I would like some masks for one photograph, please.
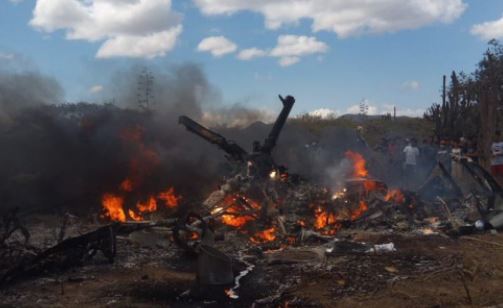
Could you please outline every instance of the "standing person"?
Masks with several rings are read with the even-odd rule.
[[[417,162],[419,154],[419,150],[416,143],[415,139],[412,139],[412,141],[409,141],[407,145],[404,149],[403,151],[405,154],[405,159],[404,166],[405,176],[407,177],[406,181],[410,189],[413,182],[413,178],[415,175],[417,167]]]
[[[494,177],[500,185],[503,185],[503,141],[501,138],[501,132],[497,130],[494,141],[491,147],[492,156],[491,163],[491,172]]]

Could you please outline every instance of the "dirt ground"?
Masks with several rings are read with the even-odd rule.
[[[392,237],[397,247],[396,253],[372,257],[367,261],[359,264],[367,270],[355,268],[352,276],[351,269],[347,271],[341,280],[334,281],[336,270],[322,276],[315,280],[307,280],[302,284],[291,290],[290,295],[304,300],[317,306],[328,307],[460,307],[468,306],[485,307],[503,304],[503,236],[487,234],[454,240],[435,237],[407,238]],[[357,286],[369,284],[368,289],[341,296],[336,295],[340,289],[348,289],[347,283]],[[425,270],[421,263],[431,263],[432,270]],[[381,277],[366,277],[366,273],[372,276],[376,274]],[[421,269],[417,272],[415,265]]]
[[[234,300],[225,296],[222,288],[206,289],[193,292],[196,279],[193,261],[169,241],[156,242],[151,245],[140,245],[130,238],[118,240],[118,259],[111,265],[98,258],[92,263],[60,273],[51,272],[10,285],[0,291],[0,307],[243,307],[370,307],[489,307],[503,304],[503,234],[485,234],[453,239],[438,235],[420,235],[355,231],[347,231],[337,236],[353,241],[378,244],[393,242],[397,251],[380,253],[358,252],[351,249],[337,248],[327,254],[326,260],[321,264],[267,264],[259,252],[253,259],[256,268],[242,279],[238,292],[241,298]],[[259,304],[254,301],[270,297]],[[257,251],[257,247],[249,246],[250,251]]]

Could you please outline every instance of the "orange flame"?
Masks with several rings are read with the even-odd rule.
[[[333,213],[329,213],[325,210],[320,207],[315,208],[315,219],[314,228],[318,230],[325,228],[327,226],[336,224],[336,215]]]
[[[105,194],[102,198],[102,205],[103,207],[106,211],[105,216],[109,217],[112,221],[116,221],[125,222],[126,220],[126,216],[123,207],[123,203],[124,201],[122,197],[111,194]]]
[[[142,182],[157,168],[160,163],[160,158],[155,148],[151,147],[144,142],[145,129],[139,125],[128,127],[123,129],[120,136],[124,145],[128,147],[133,156],[130,158],[129,165],[129,176],[121,185],[121,189],[126,192],[131,192],[135,186],[141,186]]]
[[[369,180],[365,180],[364,185],[365,190],[367,193],[371,191],[373,191],[377,189],[377,183],[375,181]]]
[[[314,229],[320,232],[325,235],[335,235],[341,226],[337,219],[337,215],[334,213],[328,212],[320,206],[316,206],[314,215],[315,217],[314,225]]]
[[[129,209],[128,212],[129,217],[135,221],[142,221],[143,219],[144,218],[140,215],[134,212],[133,210]]]
[[[155,198],[153,197],[149,197],[149,199],[144,203],[138,202],[136,206],[141,213],[147,212],[148,214],[157,210],[157,203]]]
[[[133,183],[131,179],[127,178],[121,182],[120,187],[121,190],[127,192],[132,192],[133,190]]]
[[[402,192],[398,189],[389,189],[384,199],[389,202],[391,201],[398,204],[403,204],[405,201],[405,197]]]
[[[142,213],[151,213],[158,210],[157,199],[159,199],[164,201],[166,207],[172,208],[178,206],[181,196],[177,196],[173,187],[168,188],[167,190],[158,194],[157,198],[154,195],[149,196],[145,201],[138,201],[136,204],[136,211],[132,209],[124,210],[124,200],[127,194],[132,192],[134,189],[133,180],[126,178],[120,184],[118,189],[124,193],[120,195],[109,193],[104,194],[102,198],[102,205],[105,211],[104,216],[113,221],[119,221],[124,222],[129,218],[135,221],[142,221],[143,219]]]
[[[137,142],[141,142],[144,132],[144,128],[138,125],[136,125],[136,126],[123,129],[121,133],[121,137],[123,141],[127,141],[135,143]]]
[[[260,232],[257,232],[254,236],[250,238],[251,241],[255,243],[261,243],[270,242],[276,240],[276,229],[275,227],[271,227],[271,228],[264,230]]]
[[[166,191],[162,192],[158,195],[158,198],[164,201],[166,206],[166,207],[171,208],[177,207],[181,198],[181,197],[176,195],[173,187],[169,187]]]
[[[353,221],[359,218],[368,210],[368,206],[366,202],[362,200],[361,200],[359,204],[359,208],[356,210],[352,212],[351,216],[351,220]]]
[[[223,214],[222,217],[221,221],[225,224],[236,228],[240,228],[247,224],[249,222],[255,220],[255,218],[251,216],[247,215],[243,216],[239,216],[238,214]],[[226,212],[232,213],[233,208],[229,208]]]
[[[198,240],[200,236],[199,235],[197,232],[192,232],[190,236],[190,240]]]
[[[348,150],[345,154],[346,158],[352,161],[354,170],[353,171],[353,175],[351,176],[358,177],[367,177],[368,175],[368,171],[366,168],[366,162],[364,158],[360,153],[349,151]]]
[[[134,192],[143,186],[145,180],[157,169],[160,162],[159,155],[155,147],[151,146],[144,141],[146,132],[145,128],[140,125],[135,125],[122,129],[120,136],[124,146],[128,147],[128,151],[132,156],[129,161],[129,174],[118,186],[118,194],[108,193],[102,196],[102,204],[105,211],[105,216],[115,221],[125,221],[129,218],[136,221],[143,220],[142,214],[155,212],[158,208],[158,202],[162,201],[169,209],[178,206],[182,196],[177,196],[173,187],[169,187],[166,191],[161,192],[157,194],[147,195],[137,198],[138,194]],[[125,199],[129,202],[130,197],[136,198],[136,209],[131,209],[124,208]]]
[[[222,215],[221,218],[222,223],[233,227],[240,228],[247,224],[247,223],[256,219],[252,214],[242,214],[243,211],[259,210],[261,208],[260,204],[254,201],[242,196],[236,195],[230,195],[225,198],[223,202],[223,207],[226,208],[225,214]],[[250,207],[246,209],[243,204],[244,204]]]

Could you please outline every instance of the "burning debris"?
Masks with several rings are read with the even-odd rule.
[[[391,188],[370,173],[366,158],[359,152],[347,150],[342,158],[347,167],[341,181],[323,186],[292,173],[274,158],[275,146],[295,102],[292,96],[280,97],[283,108],[264,141],[253,141],[251,152],[236,143],[182,115],[178,121],[188,130],[221,149],[232,167],[217,189],[197,205],[189,204],[189,196],[178,193],[176,186],[162,183],[146,189],[145,183],[153,177],[160,164],[159,154],[155,146],[146,142],[143,127],[122,130],[121,143],[135,153],[128,162],[124,177],[101,195],[102,211],[88,230],[65,235],[66,219],[56,243],[40,248],[29,246],[33,238],[14,211],[4,216],[0,246],[5,266],[0,272],[0,283],[5,287],[48,272],[66,273],[64,269],[110,263],[133,272],[158,260],[192,271],[190,278],[184,276],[183,289],[171,295],[171,300],[189,302],[200,301],[220,304],[297,305],[306,304],[298,294],[307,277],[325,279],[323,275],[334,275],[327,278],[334,287],[334,299],[358,292],[374,292],[385,287],[381,278],[389,283],[423,274],[435,274],[446,268],[458,268],[461,261],[456,254],[436,257],[428,250],[418,252],[410,243],[410,237],[427,242],[426,236],[434,237],[435,247],[453,245],[449,238],[503,227],[503,215],[499,210],[503,196],[502,190],[487,172],[474,163],[461,162],[475,184],[467,186],[459,184],[440,163],[416,193],[396,187]],[[16,232],[24,237],[24,244],[15,239]],[[100,264],[97,252],[101,252],[103,257]]]

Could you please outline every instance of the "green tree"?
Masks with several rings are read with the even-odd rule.
[[[462,136],[478,138],[480,156],[482,165],[489,166],[491,154],[490,149],[495,131],[502,128],[503,92],[503,47],[497,40],[491,40],[487,49],[475,72],[469,75],[453,72],[450,79],[450,83],[447,92],[445,104],[434,104],[426,111],[424,118],[434,123],[436,139],[456,139]]]
[[[477,107],[473,97],[472,84],[472,80],[462,72],[458,74],[453,71],[450,78],[450,83],[446,93],[447,98],[444,104],[433,104],[427,111],[424,116],[428,120],[435,124],[435,133],[437,140],[446,139],[456,140],[463,136],[472,137],[477,135],[477,128],[479,120],[477,114]]]
[[[485,53],[483,59],[479,62],[478,67],[474,74],[474,84],[473,89],[479,108],[481,125],[479,139],[479,149],[481,156],[481,162],[488,167],[491,154],[490,149],[493,137],[496,130],[501,128],[501,111],[503,104],[503,48],[496,39],[489,42],[489,47]]]

